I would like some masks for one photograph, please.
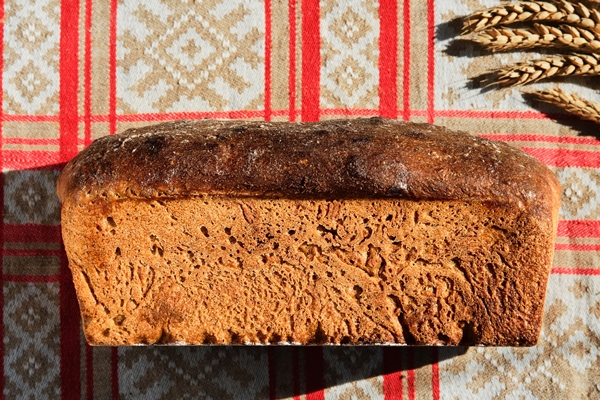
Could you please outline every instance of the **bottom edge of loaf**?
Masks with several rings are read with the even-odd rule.
[[[537,345],[537,341],[532,343],[522,344],[515,345],[515,344],[504,345],[500,344],[485,344],[481,343],[467,344],[459,344],[451,345],[439,343],[437,344],[422,344],[392,343],[383,342],[381,343],[357,344],[324,343],[318,344],[310,344],[283,342],[271,343],[215,344],[205,344],[180,342],[174,343],[164,343],[143,344],[139,343],[125,344],[99,344],[87,342],[89,346],[98,347],[194,347],[198,346],[207,347],[345,347],[435,347],[531,347]]]

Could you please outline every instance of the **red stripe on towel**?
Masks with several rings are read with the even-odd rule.
[[[264,0],[265,24],[265,51],[264,58],[265,56],[264,86],[264,118],[266,121],[270,121],[272,116],[271,95],[271,57],[272,35],[272,31],[271,22],[272,18],[271,13],[271,0]]]
[[[79,31],[78,27],[80,3],[76,0],[61,0],[60,38],[59,49],[59,111],[60,139],[59,160],[65,163],[77,154],[78,126],[78,111]],[[65,253],[60,256],[60,273],[59,290],[60,312],[60,363],[61,399],[77,399],[81,398],[80,365],[80,327],[79,310],[71,275]],[[31,152],[27,152],[25,159],[32,159]],[[18,163],[20,169],[24,168],[23,163]]]
[[[302,121],[318,121],[320,113],[320,68],[321,64],[320,53],[320,15],[319,0],[302,0]]]
[[[398,59],[398,7],[397,0],[379,0],[379,7],[380,26],[379,47],[379,108],[381,117],[396,119],[398,115],[398,98],[397,91],[398,85],[397,81]]]
[[[117,10],[118,0],[111,0],[110,7],[109,39],[109,134],[115,134],[117,129],[117,118],[116,114],[117,102],[117,90],[116,67],[117,61],[116,57],[117,39]]]
[[[383,384],[384,398],[390,400],[403,399],[403,386],[402,381],[403,377],[402,370],[402,355],[405,348],[391,347],[383,347]]]

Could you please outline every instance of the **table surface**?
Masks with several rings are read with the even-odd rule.
[[[457,18],[496,3],[491,0],[385,0],[375,1],[264,0],[148,1],[6,0],[0,7],[3,24],[0,58],[2,108],[0,124],[3,214],[0,237],[3,244],[0,304],[2,333],[0,375],[5,398],[191,398],[396,398],[415,399],[524,398],[555,399],[600,398],[600,140],[598,126],[526,101],[518,88],[486,90],[474,78],[502,65],[539,56],[534,52],[487,53],[470,43],[459,40],[460,28]],[[273,347],[156,347],[92,348],[85,345],[68,265],[61,243],[59,202],[55,195],[55,181],[63,164],[96,138],[133,127],[177,119],[219,118],[309,121],[322,119],[378,115],[410,121],[434,123],[511,143],[549,165],[564,187],[554,262],[549,282],[543,330],[539,344],[530,348]],[[524,86],[523,91],[558,86],[594,100],[593,80],[589,78]]]

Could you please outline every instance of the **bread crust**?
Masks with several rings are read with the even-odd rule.
[[[514,203],[543,219],[551,218],[559,204],[560,186],[554,174],[542,163],[520,150],[505,143],[486,139],[428,124],[408,123],[376,117],[367,119],[333,120],[313,123],[263,122],[209,120],[171,122],[126,131],[121,134],[102,137],[78,155],[66,166],[58,180],[58,196],[64,202],[70,197],[79,201],[95,202],[100,199],[176,197],[209,193],[241,196],[324,198],[368,198],[385,197],[418,200],[475,200],[501,204]]]

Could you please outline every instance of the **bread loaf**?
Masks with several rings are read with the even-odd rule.
[[[553,173],[538,161],[512,146],[435,126],[375,118],[304,123],[224,121],[171,122],[100,138],[69,162],[58,179],[58,194],[62,202],[62,232],[88,342],[97,345],[168,344],[339,344],[534,345],[539,336],[557,223],[560,187]]]

